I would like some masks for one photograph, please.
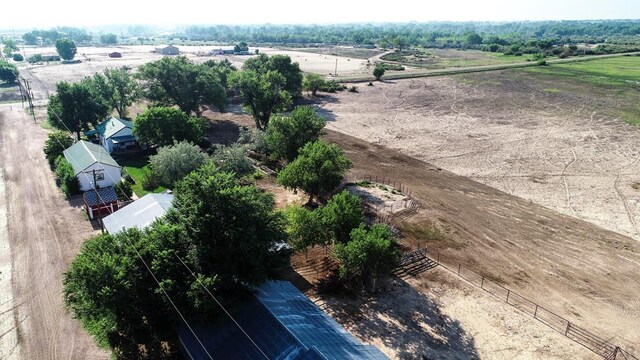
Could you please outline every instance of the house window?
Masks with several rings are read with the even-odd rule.
[[[102,172],[98,173],[97,172],[95,176],[96,180],[97,181],[103,181],[104,179],[104,173]]]

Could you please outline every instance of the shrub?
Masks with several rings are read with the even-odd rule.
[[[79,194],[81,193],[79,180],[75,175],[72,165],[62,156],[59,156],[55,161],[55,173],[60,185],[62,192],[68,197]]]
[[[267,154],[269,150],[265,132],[257,130],[252,130],[245,127],[242,127],[239,132],[239,137],[237,141],[238,144],[246,145],[248,150],[253,151],[257,153],[263,154]]]
[[[31,56],[26,60],[30,63],[37,63],[42,61],[42,55],[40,54],[36,54]]]
[[[143,170],[143,174],[141,180],[141,184],[143,189],[147,191],[152,191],[159,187],[160,183],[158,179],[150,169],[146,168]]]
[[[14,56],[12,57],[14,61],[19,62],[25,61],[24,60],[24,59],[23,55],[19,54],[20,53],[16,53],[12,55]]]
[[[153,175],[157,183],[169,188],[173,188],[174,184],[191,172],[199,168],[205,164],[207,157],[198,146],[186,141],[181,142],[174,142],[173,146],[167,146],[159,148],[157,154],[150,157],[150,163]],[[143,182],[143,187],[147,190],[155,189],[157,186],[150,188],[145,188]],[[152,185],[154,184],[154,180],[147,179]]]
[[[236,144],[231,146],[221,148],[215,151],[212,158],[213,163],[217,166],[220,171],[232,173],[238,178],[241,178],[254,172],[253,162],[247,157],[247,149],[244,145]]]
[[[272,151],[272,157],[275,159],[283,158],[290,162],[298,156],[298,151],[306,144],[318,140],[325,125],[325,120],[321,117],[317,115],[315,108],[308,106],[298,106],[287,116],[277,116],[273,117],[266,132],[267,134],[266,138],[269,149]]]
[[[63,151],[73,145],[73,140],[66,131],[56,130],[50,133],[49,133],[46,141],[43,150],[48,161],[50,165],[53,165],[57,158],[63,154]]]
[[[133,196],[132,182],[127,179],[128,178],[123,177],[123,181],[117,186],[115,186],[115,190],[117,195],[119,199],[125,201],[131,198],[132,194]]]
[[[357,86],[353,85],[355,86],[351,86],[348,91],[352,93],[358,93],[358,89]]]

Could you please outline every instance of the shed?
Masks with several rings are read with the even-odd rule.
[[[172,45],[161,45],[155,48],[156,53],[164,55],[178,55],[179,53],[179,48]]]
[[[61,59],[59,55],[57,54],[42,54],[41,57],[42,57],[42,61],[60,61]]]
[[[118,198],[114,188],[110,186],[110,187],[96,189],[88,191],[83,194],[83,199],[86,211],[90,219],[93,219],[97,216],[102,216],[112,214],[118,210],[119,206]]]
[[[121,231],[134,227],[140,229],[144,229],[157,219],[165,215],[172,206],[173,194],[148,194],[111,214],[103,219],[104,227],[108,233],[115,234]]]
[[[122,53],[118,52],[112,52],[107,55],[111,58],[120,58],[122,57]]]
[[[189,323],[203,346],[184,324],[178,329],[179,342],[186,359],[197,360],[210,358],[207,353],[215,359],[228,359],[247,360],[264,358],[260,350],[270,359],[322,360],[389,359],[374,346],[363,344],[343,328],[289,282],[285,281],[268,281],[258,288],[254,299],[234,313],[234,318],[247,334],[243,333],[236,324],[229,320],[207,325]],[[247,335],[252,339],[255,345],[249,339]]]
[[[74,172],[80,183],[80,187],[82,191],[87,191],[97,187],[104,188],[118,184],[121,180],[121,168],[117,163],[106,151],[102,146],[81,140],[76,143],[64,151],[63,154],[67,161],[72,165]]]

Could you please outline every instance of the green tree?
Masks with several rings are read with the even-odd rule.
[[[316,96],[317,91],[327,86],[327,81],[321,76],[317,74],[313,73],[309,73],[305,75],[303,81],[302,86],[305,91],[311,92],[312,96]]]
[[[164,57],[163,59],[140,66],[138,73],[139,78],[143,80],[143,86],[147,98],[159,105],[166,106],[172,106],[176,105],[183,111],[188,114],[194,113],[199,116],[202,112],[204,106],[213,107],[223,111],[227,104],[227,96],[218,72],[206,65],[197,65],[183,55],[178,57]]]
[[[315,108],[308,106],[298,106],[288,116],[280,115],[276,116],[271,120],[267,129],[267,144],[274,158],[284,158],[289,161],[293,161],[298,155],[298,151],[306,144],[318,140],[325,125],[325,120],[317,115]]]
[[[283,75],[276,71],[272,71],[262,74],[252,70],[244,70],[234,74],[231,78],[231,83],[238,91],[242,97],[245,110],[252,115],[256,124],[256,128],[263,131],[267,129],[271,115],[275,112],[283,111],[289,107],[292,101],[291,94],[284,89],[286,81]]]
[[[171,146],[165,146],[158,149],[157,154],[150,157],[150,161],[153,176],[158,180],[160,184],[168,188],[173,188],[176,183],[181,180],[189,173],[203,166],[207,162],[207,157],[198,146],[183,140],[182,142],[176,142]]]
[[[360,197],[352,194],[345,190],[333,196],[321,210],[324,221],[327,227],[325,230],[331,232],[335,241],[341,243],[345,243],[349,241],[352,230],[364,223],[364,212]]]
[[[16,66],[4,60],[0,59],[0,81],[2,81],[8,83],[12,83],[16,81],[17,81],[17,74],[19,73]]]
[[[37,45],[38,43],[38,38],[33,32],[24,33],[22,37],[23,39],[27,45]]]
[[[325,196],[339,185],[349,167],[350,169],[351,163],[343,154],[341,149],[335,145],[329,145],[320,140],[307,144],[299,150],[299,156],[278,173],[277,179],[279,183],[287,188],[294,189],[301,189],[309,195],[308,205],[313,202],[314,197]]]
[[[102,44],[109,45],[113,45],[118,43],[117,35],[110,33],[108,34],[104,34],[100,35],[100,41]]]
[[[244,52],[249,50],[246,42],[240,42],[240,43],[235,45],[234,48],[234,53]]]
[[[30,63],[37,63],[42,61],[42,55],[40,54],[35,54],[31,56],[26,60]]]
[[[331,239],[330,232],[327,231],[321,211],[318,209],[314,211],[300,206],[291,206],[284,211],[285,218],[286,222],[285,231],[288,241],[295,251],[304,251],[306,256],[309,247],[320,245],[325,246],[331,243]]]
[[[6,57],[8,58],[12,56],[13,52],[15,52],[19,50],[18,46],[16,44],[13,40],[9,39],[4,39],[2,42],[4,46],[3,47],[3,51]]]
[[[45,142],[44,147],[44,152],[47,159],[50,164],[53,165],[55,161],[59,156],[63,155],[63,151],[70,147],[74,142],[72,138],[70,137],[68,132],[59,130],[54,130],[53,132],[49,133]]]
[[[334,248],[334,255],[339,264],[339,272],[340,278],[347,282],[352,288],[368,287],[373,291],[375,291],[377,280],[392,273],[399,263],[399,255],[397,242],[391,230],[385,225],[375,224],[369,230],[363,225],[353,230],[351,234],[351,241],[345,244],[341,243],[336,244]]]
[[[233,145],[220,148],[216,150],[212,157],[212,161],[217,166],[219,170],[224,172],[233,173],[236,177],[241,178],[254,172],[255,170],[253,163],[247,156],[247,147],[240,144],[235,144]]]
[[[283,76],[285,80],[283,90],[287,91],[293,98],[301,96],[302,92],[302,85],[303,75],[298,63],[292,62],[290,57],[286,55],[275,55],[270,57],[264,54],[258,54],[260,55],[247,60],[243,65],[242,69],[254,71],[260,74],[266,74],[271,71],[277,72]]]
[[[232,65],[232,63],[227,59],[219,61],[211,60],[204,61],[203,65],[207,66],[217,73],[220,79],[222,87],[226,89],[229,87],[229,78],[231,74],[237,71],[236,67]]]
[[[205,124],[204,120],[190,116],[178,109],[166,107],[153,107],[146,110],[135,119],[133,132],[141,143],[151,145],[164,146],[171,145],[176,141],[187,141],[198,144],[202,142]]]
[[[469,45],[477,45],[482,44],[483,40],[482,36],[474,32],[470,32],[465,35],[465,43]]]
[[[383,64],[379,63],[378,65],[377,63],[373,71],[373,74],[376,79],[376,80],[380,81],[382,77],[385,73],[385,68]]]
[[[136,101],[140,99],[142,94],[140,86],[137,82],[125,67],[119,68],[109,68],[105,70],[103,74],[97,73],[92,78],[95,91],[117,112],[119,117],[123,119],[127,117],[127,109]]]
[[[408,46],[409,42],[408,38],[405,36],[398,36],[393,39],[393,43],[396,48],[400,51]]]
[[[61,38],[56,41],[55,46],[58,53],[63,60],[71,60],[75,57],[77,50],[76,45],[74,41],[68,38]]]
[[[61,189],[67,197],[79,194],[81,192],[80,185],[79,181],[74,172],[72,165],[66,160],[64,156],[59,156],[55,161],[55,172],[56,176],[59,181]]]
[[[78,83],[68,83],[64,81],[56,83],[57,93],[50,97],[49,103],[47,108],[48,120],[55,127],[61,130],[65,130],[75,132],[79,141],[82,131],[88,130],[100,120],[107,116],[109,112],[109,106],[104,103],[102,99],[94,94],[93,87],[89,78],[86,78]]]
[[[19,62],[24,61],[24,59],[23,55],[22,55],[18,53],[14,53],[12,57],[14,61]]]

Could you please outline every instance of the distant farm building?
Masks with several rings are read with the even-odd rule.
[[[211,55],[233,55],[234,53],[234,47],[219,47],[221,48],[211,50]]]
[[[122,57],[122,53],[118,52],[112,52],[107,55],[111,58],[120,58]]]
[[[135,227],[142,230],[150,225],[157,219],[165,215],[172,206],[173,194],[148,194],[103,219],[104,229],[112,235],[124,230]]]
[[[104,188],[118,184],[121,180],[121,168],[116,162],[102,146],[81,140],[64,151],[63,154],[67,161],[71,164],[75,174],[79,181],[81,190],[86,191],[98,188]]]
[[[88,191],[83,194],[83,199],[86,211],[90,219],[93,219],[97,217],[112,214],[118,210],[119,206],[119,201],[114,188],[110,186],[108,187]]]
[[[216,359],[253,359],[338,360],[351,359],[366,360],[389,359],[374,346],[363,344],[343,328],[289,282],[285,281],[268,281],[258,288],[254,299],[238,309],[234,315],[235,323],[229,320],[214,322],[207,325],[192,323],[191,328],[182,325],[178,330],[178,337],[185,359],[195,360]],[[240,327],[247,333],[241,332]]]
[[[177,55],[181,52],[179,52],[179,48],[172,45],[161,45],[157,47],[156,46],[155,52],[162,55]]]
[[[42,57],[42,61],[60,61],[61,59],[59,55],[57,54],[42,54],[41,57]]]
[[[141,148],[133,132],[133,123],[130,121],[113,117],[110,117],[96,126],[97,127],[93,130],[85,132],[85,135],[90,138],[95,137],[98,143],[110,154],[114,153],[115,154],[140,150]]]

